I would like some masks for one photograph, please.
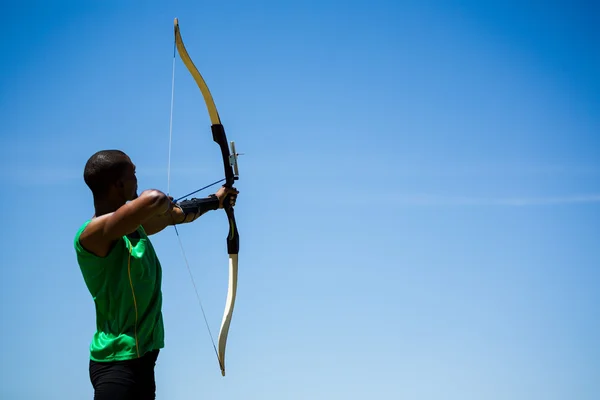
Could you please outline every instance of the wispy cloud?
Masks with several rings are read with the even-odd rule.
[[[16,184],[29,185],[27,186],[38,185],[53,185],[62,184],[83,179],[83,174],[81,168],[55,167],[35,167],[15,166],[10,168],[3,168],[0,174],[0,179]]]
[[[392,203],[397,205],[420,206],[507,206],[518,207],[533,206],[556,205],[584,204],[587,203],[600,203],[600,194],[557,196],[527,197],[485,197],[463,196],[427,195],[422,194],[418,195],[404,195],[396,196],[390,199]]]
[[[78,181],[83,182],[83,167],[77,167],[27,166],[14,166],[9,168],[9,167],[0,168],[0,180],[4,182],[8,182],[19,185],[36,186],[42,186],[66,184]],[[206,175],[206,170],[196,167],[171,168],[171,178],[192,177],[196,177]],[[167,168],[150,168],[140,168],[137,173],[138,179],[142,178],[147,179],[164,177],[166,183],[167,178]]]
[[[490,162],[484,163],[462,165],[460,164],[450,164],[441,166],[425,164],[411,164],[403,165],[399,163],[394,170],[394,176],[401,176],[438,177],[484,177],[488,178],[499,177],[521,177],[521,178],[551,175],[557,177],[586,176],[595,176],[600,174],[600,166],[594,165],[562,165],[540,164],[522,164],[518,163],[502,164],[495,164]]]

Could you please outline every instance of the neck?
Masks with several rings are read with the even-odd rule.
[[[94,199],[95,217],[99,217],[103,215],[111,213],[115,211],[123,205],[125,204],[122,200],[117,201],[108,199]]]

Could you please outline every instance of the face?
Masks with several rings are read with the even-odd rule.
[[[119,187],[122,191],[122,195],[126,201],[134,200],[138,197],[137,188],[138,190],[137,178],[135,174],[136,172],[136,167],[127,156],[128,164],[119,182]]]

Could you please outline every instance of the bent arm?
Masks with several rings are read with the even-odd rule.
[[[103,215],[92,220],[81,234],[80,239],[80,243],[85,249],[98,256],[103,257],[107,255],[115,242],[124,235],[128,234],[134,231],[147,220],[157,215],[166,213],[170,207],[170,199],[163,193],[157,190],[146,190],[138,198],[122,206],[115,212]]]
[[[185,222],[190,222],[197,218],[187,221],[185,216],[182,210],[174,206],[169,212],[163,214],[155,215],[142,223],[143,228],[147,235],[152,235],[164,230],[167,226],[184,223]]]

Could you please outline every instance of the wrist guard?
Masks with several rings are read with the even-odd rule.
[[[213,194],[206,198],[193,198],[189,200],[185,200],[181,202],[176,204],[183,212],[186,217],[191,213],[199,213],[201,215],[210,210],[215,210],[219,208],[219,200],[217,196]]]

